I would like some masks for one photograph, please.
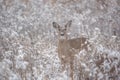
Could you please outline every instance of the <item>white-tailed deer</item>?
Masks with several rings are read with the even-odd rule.
[[[74,68],[73,63],[75,54],[78,54],[80,50],[81,51],[83,49],[87,50],[87,47],[88,43],[87,38],[83,37],[80,38],[68,39],[68,35],[67,34],[69,30],[69,29],[71,26],[72,20],[70,20],[66,25],[62,27],[60,25],[55,22],[53,22],[53,27],[57,30],[59,39],[58,40],[58,56],[61,61],[61,63],[63,67],[62,69],[64,69],[66,66],[67,65],[69,64],[70,66],[70,75],[72,80],[73,80],[73,70]]]

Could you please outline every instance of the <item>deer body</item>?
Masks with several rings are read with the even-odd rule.
[[[65,57],[65,60],[67,56],[68,58],[70,55],[71,58],[74,57],[75,54],[78,54],[76,52],[80,53],[78,52],[84,48],[87,50],[87,43],[84,42],[86,42],[86,38],[82,37],[83,38],[77,38],[71,39],[65,40],[67,39],[61,39],[63,40],[60,39],[58,43],[58,52],[59,58],[64,57]],[[70,60],[69,59],[69,61],[70,61]]]
[[[79,38],[76,38],[68,40],[69,43],[72,48],[77,49],[80,51],[81,50],[84,48],[87,49],[87,44],[89,43],[86,43],[87,39],[83,37]]]
[[[74,58],[75,54],[78,54],[80,50],[81,51],[83,49],[87,50],[87,44],[88,46],[87,38],[83,37],[80,38],[68,39],[67,31],[68,31],[72,21],[69,21],[64,27],[60,27],[56,22],[53,22],[53,27],[57,29],[59,38],[58,41],[58,56],[60,60],[63,67],[63,71],[64,69],[67,65],[70,65],[70,76],[72,80],[74,79],[73,76],[73,71],[74,67],[73,69],[74,65],[73,67],[74,63]]]

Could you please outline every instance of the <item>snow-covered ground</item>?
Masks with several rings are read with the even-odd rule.
[[[69,74],[70,72],[69,68],[62,72],[61,62],[58,56],[57,49],[57,43],[58,37],[56,32],[53,28],[52,22],[54,21],[60,24],[61,26],[65,24],[70,20],[72,20],[72,26],[70,30],[69,37],[72,38],[78,37],[84,35],[87,37],[90,44],[88,52],[84,50],[80,51],[79,54],[75,54],[74,67],[74,80],[109,80],[111,79],[116,80],[120,80],[120,0],[0,0],[0,80],[70,80]]]

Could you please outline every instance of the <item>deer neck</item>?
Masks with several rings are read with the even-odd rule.
[[[66,39],[59,39],[59,40],[58,44],[60,45],[64,45],[68,42],[67,41]]]
[[[58,41],[60,45],[61,43],[62,45],[67,43],[68,39],[67,35],[64,36],[66,37],[60,38],[60,36]]]
[[[59,53],[64,54],[68,51],[69,47],[68,41],[65,39],[60,39],[58,43],[58,49]]]

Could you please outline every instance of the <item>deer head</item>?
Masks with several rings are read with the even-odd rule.
[[[55,22],[53,22],[53,27],[57,30],[58,34],[60,37],[64,37],[68,35],[67,34],[71,26],[72,20],[68,21],[68,22],[65,26],[61,27],[60,25]]]

